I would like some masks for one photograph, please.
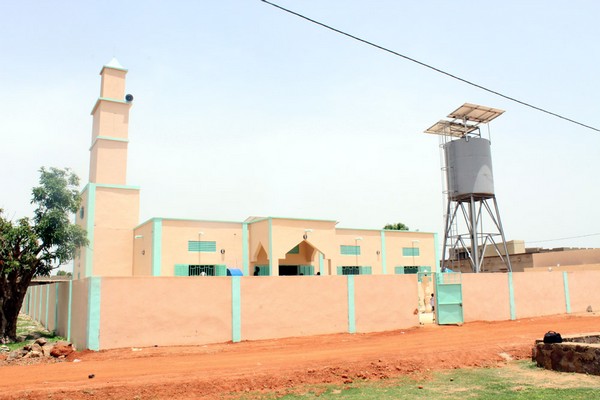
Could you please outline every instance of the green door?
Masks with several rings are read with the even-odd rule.
[[[435,310],[437,323],[441,325],[448,324],[462,324],[464,321],[463,317],[462,284],[461,273],[436,273],[434,281],[435,283],[435,289],[436,305]]]

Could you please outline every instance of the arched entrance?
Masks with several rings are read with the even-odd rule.
[[[313,275],[320,273],[318,265],[315,265],[315,259],[317,258],[318,250],[304,239],[286,253],[285,258],[278,259],[279,265],[279,275],[282,276],[305,275]]]

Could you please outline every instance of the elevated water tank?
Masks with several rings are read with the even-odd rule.
[[[451,141],[444,145],[444,151],[446,159],[448,196],[450,200],[455,201],[467,200],[472,196],[476,199],[484,199],[494,197],[494,191],[490,144],[489,140],[479,137],[464,137],[460,139]]]

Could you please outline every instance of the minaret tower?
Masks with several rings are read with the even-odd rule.
[[[114,57],[101,71],[101,86],[100,95],[91,113],[93,117],[93,124],[90,153],[89,181],[82,193],[82,205],[75,221],[87,231],[90,246],[82,249],[79,255],[74,261],[74,279],[80,279],[93,276],[131,276],[133,255],[133,228],[139,223],[139,188],[126,185],[129,111],[134,97],[125,93],[126,71]]]

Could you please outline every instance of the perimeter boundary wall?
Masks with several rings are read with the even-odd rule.
[[[30,287],[24,300],[22,310],[50,330],[74,343],[77,349],[96,350],[129,347],[192,345],[338,333],[364,333],[405,329],[419,325],[419,317],[414,312],[418,305],[418,288],[417,275],[351,275],[345,276],[234,277],[98,277]],[[550,315],[585,312],[589,307],[600,311],[600,291],[595,290],[600,283],[600,271],[576,271],[572,272],[531,272],[480,274],[462,274],[464,321],[496,321]]]

